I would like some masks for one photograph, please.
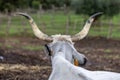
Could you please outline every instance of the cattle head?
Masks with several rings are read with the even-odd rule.
[[[74,60],[77,59],[79,64],[85,65],[83,64],[85,64],[87,59],[86,58],[83,54],[81,54],[74,48],[74,44],[73,42],[77,41],[82,39],[87,35],[91,25],[96,17],[100,16],[102,13],[100,12],[98,13],[97,13],[91,16],[86,22],[82,30],[76,34],[71,36],[72,35],[61,35],[55,34],[57,35],[48,36],[48,35],[44,33],[40,30],[39,29],[36,24],[32,18],[32,17],[25,13],[17,13],[15,14],[21,15],[27,18],[29,21],[32,27],[34,33],[36,37],[42,40],[49,42],[49,44],[45,45],[46,49],[48,53],[51,57],[51,58],[56,54],[61,51],[61,52],[65,53],[65,58],[72,63],[74,63]]]

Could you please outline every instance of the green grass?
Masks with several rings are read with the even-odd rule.
[[[56,12],[55,14],[49,13],[41,14],[43,15],[30,14],[33,18],[36,23],[42,31],[49,35],[56,34],[60,34],[58,33],[65,34],[66,32],[66,24],[67,26],[66,22],[69,15],[70,17],[70,23],[69,27],[68,34],[72,35],[78,32],[82,29],[84,22],[85,18],[87,19],[89,18],[82,15],[77,15],[73,13],[71,13],[67,15],[66,15],[62,12]],[[23,17],[19,16],[12,16],[12,17],[11,21],[12,20],[10,25],[7,25],[8,20],[6,19],[8,18],[4,17],[1,19],[2,21],[0,28],[0,36],[5,36],[6,34],[6,29],[8,29],[9,27],[8,36],[25,36],[23,35],[33,36],[33,33],[30,25],[28,21],[28,20]],[[88,35],[91,36],[100,36],[107,37],[108,35],[109,26],[103,25],[102,26],[102,27],[101,31],[99,26],[95,27],[92,26]],[[116,25],[113,29],[112,38],[120,38],[120,28],[117,26]],[[112,18],[111,19],[112,20],[114,24],[119,24],[120,19],[120,15],[117,15]],[[103,17],[101,19],[102,22],[108,22],[111,20],[109,19],[107,19]],[[77,22],[76,25],[76,29],[74,26],[75,21]]]
[[[6,45],[6,48],[11,49],[14,47],[10,45]]]
[[[33,46],[29,45],[25,45],[27,46],[23,46],[22,49],[34,51],[41,50],[44,48],[41,46],[35,46],[31,45]]]
[[[105,49],[104,52],[109,53],[114,52],[110,49]]]
[[[0,43],[0,47],[2,47],[2,43]]]
[[[9,49],[15,48],[17,47],[13,45],[18,44],[20,44],[20,41],[18,39],[14,39],[8,38],[6,36],[6,39],[3,44],[2,42],[0,45],[4,45],[5,47]]]

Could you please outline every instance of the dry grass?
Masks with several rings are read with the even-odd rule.
[[[0,64],[0,71],[7,70],[13,71],[17,70],[21,70],[25,71],[34,72],[44,69],[50,69],[50,66],[41,66],[37,65],[33,66],[29,65],[26,65],[22,64],[24,65],[20,64]]]
[[[47,80],[48,78],[48,76],[49,74],[45,74],[49,72],[50,74],[51,69],[50,66],[41,66],[35,65],[37,66],[26,65],[22,64],[24,65],[20,64],[0,64],[0,80]]]

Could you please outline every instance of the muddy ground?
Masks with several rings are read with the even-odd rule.
[[[39,40],[35,38],[28,38],[24,37],[18,38],[13,37],[15,38],[0,38],[0,80],[48,80],[49,75],[51,72],[51,65],[50,58],[44,54],[43,48],[42,46],[47,43],[46,42]],[[92,38],[86,38],[82,40],[75,43],[75,46],[78,51],[86,55],[87,59],[88,57],[88,62],[86,66],[83,67],[90,70],[105,70],[109,71],[120,72],[120,40],[107,39],[102,37],[94,37]]]

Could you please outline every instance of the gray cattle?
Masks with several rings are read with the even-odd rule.
[[[45,34],[41,31],[39,29],[31,17],[25,13],[16,13],[18,14],[26,17],[29,21],[32,27],[34,33],[36,37],[38,37],[40,39],[50,42],[49,44],[45,45],[47,53],[51,56],[52,66],[52,73],[50,75],[49,80],[120,80],[120,74],[118,73],[109,72],[105,71],[90,71],[80,67],[75,66],[72,64],[75,58],[76,59],[77,59],[80,65],[81,64],[85,64],[86,62],[86,57],[82,54],[81,54],[78,52],[77,51],[74,47],[74,43],[72,42],[77,41],[83,39],[87,34],[89,30],[92,23],[96,17],[102,14],[103,13],[97,13],[90,17],[83,28],[80,32],[72,36],[70,35],[55,35],[49,36],[46,34]]]
[[[118,73],[111,72],[105,71],[93,71],[87,70],[81,67],[74,66],[68,59],[67,61],[67,55],[65,54],[70,53],[77,54],[72,52],[75,52],[73,51],[77,52],[76,51],[72,44],[70,42],[64,41],[59,40],[59,41],[54,42],[47,45],[52,52],[51,53],[52,68],[52,72],[49,78],[49,80],[120,80],[120,74]],[[84,57],[81,56],[81,60],[83,63],[84,58],[83,60]]]

